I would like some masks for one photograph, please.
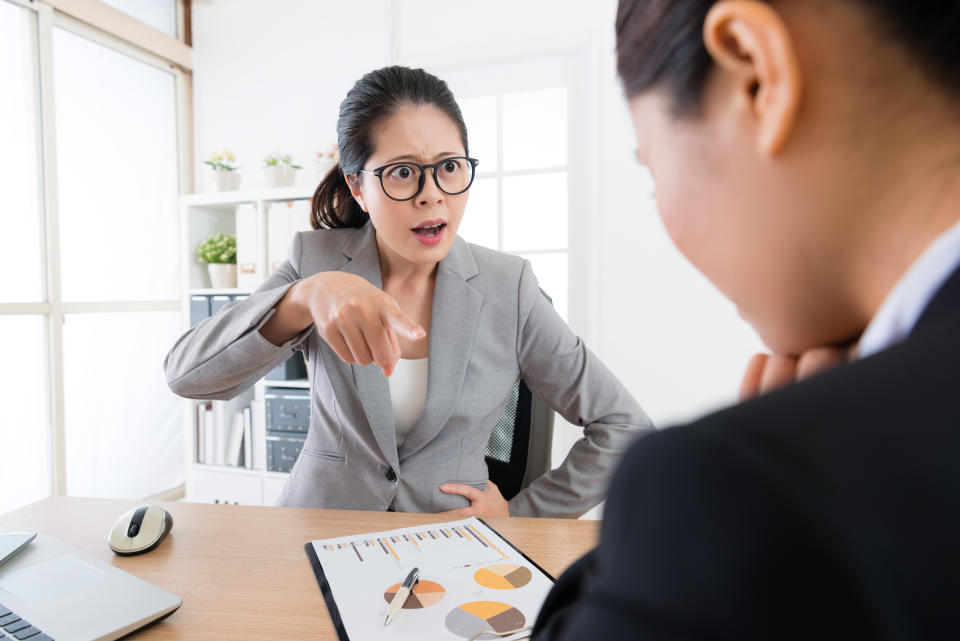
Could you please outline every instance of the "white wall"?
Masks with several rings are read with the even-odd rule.
[[[263,155],[276,148],[290,152],[307,167],[298,179],[312,184],[311,154],[334,140],[338,103],[355,80],[366,71],[393,62],[422,65],[438,70],[481,61],[521,60],[549,53],[579,51],[588,62],[588,94],[584,98],[582,128],[589,143],[588,160],[593,169],[581,178],[587,208],[570,212],[579,245],[572,247],[570,307],[589,311],[570,315],[572,325],[640,400],[658,425],[694,416],[705,409],[734,400],[748,356],[760,347],[756,338],[731,307],[672,247],[657,217],[644,176],[633,159],[634,138],[614,68],[613,19],[616,1],[579,2],[575,0],[489,0],[481,4],[415,0],[354,0],[344,3],[303,0],[226,0],[214,4],[194,3],[193,26],[196,153],[198,162],[212,148],[229,147],[239,154],[247,187],[260,187],[259,165]],[[198,188],[206,189],[206,174],[198,167]]]
[[[210,191],[209,176],[201,160],[213,149],[228,148],[236,153],[242,169],[242,188],[261,188],[264,184],[261,171],[263,156],[277,149],[290,154],[305,170],[298,173],[297,184],[315,184],[312,155],[336,141],[336,121],[340,101],[361,74],[389,63],[389,23],[383,0],[351,0],[347,2],[304,0],[229,0],[212,3],[201,1],[193,3],[194,109],[196,177],[196,191]]]

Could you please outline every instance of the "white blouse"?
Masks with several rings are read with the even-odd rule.
[[[422,414],[425,406],[427,393],[428,358],[416,359],[401,359],[397,361],[393,374],[388,379],[395,423],[397,447],[401,446]]]

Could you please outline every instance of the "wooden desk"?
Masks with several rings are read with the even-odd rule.
[[[141,556],[116,557],[106,545],[107,533],[119,515],[141,503],[137,501],[52,497],[0,517],[0,530],[37,530],[62,541],[179,596],[184,605],[169,618],[135,635],[135,639],[310,639],[333,640],[337,638],[303,547],[307,541],[450,520],[430,514],[417,514],[195,504],[177,502],[159,503],[174,516],[173,530],[157,549]],[[499,517],[484,520],[555,577],[597,543],[599,522]]]

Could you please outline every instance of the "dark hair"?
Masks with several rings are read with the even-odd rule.
[[[331,169],[321,181],[312,198],[311,223],[313,229],[355,227],[363,227],[369,218],[352,196],[345,177],[361,170],[374,150],[373,134],[376,127],[403,106],[433,106],[445,113],[458,126],[465,152],[469,154],[466,128],[461,111],[446,83],[423,69],[413,69],[401,66],[390,66],[367,73],[355,83],[340,105],[337,127],[337,140],[340,156],[339,164]]]
[[[664,88],[671,99],[675,115],[699,114],[704,85],[713,63],[703,43],[702,31],[706,16],[716,0],[620,0],[615,23],[618,71],[628,99],[652,88]],[[945,84],[950,91],[960,95],[960,8],[960,3],[940,0],[846,0],[858,4],[870,15],[878,29],[901,44],[916,64],[935,80]]]

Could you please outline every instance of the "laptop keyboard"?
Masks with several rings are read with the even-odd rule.
[[[9,609],[0,604],[0,640],[5,641],[10,641],[14,640],[21,641],[25,640],[30,641],[54,641],[51,637],[45,634],[40,630],[23,619]]]

